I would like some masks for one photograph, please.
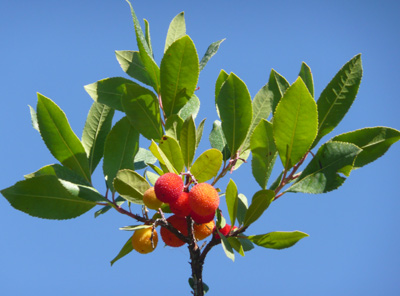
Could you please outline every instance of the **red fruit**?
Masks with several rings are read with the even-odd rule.
[[[178,175],[173,173],[166,173],[158,178],[154,186],[155,193],[158,199],[163,202],[167,203],[171,203],[179,198],[183,191],[184,185],[182,178]]]
[[[200,224],[207,223],[213,220],[215,216],[215,212],[207,216],[201,216],[192,211],[190,214],[195,223]]]
[[[208,217],[214,214],[219,205],[219,196],[217,190],[211,185],[207,183],[199,183],[192,188],[189,193],[189,204],[191,209],[193,213],[197,214],[197,216]]]
[[[186,192],[182,192],[179,198],[175,201],[169,203],[170,209],[174,214],[181,217],[185,217],[189,215],[191,211],[189,204],[189,194]]]
[[[173,247],[179,247],[185,244],[185,242],[180,239],[173,233],[163,226],[160,231],[160,232],[162,239],[166,245]],[[172,226],[178,230],[185,236],[189,235],[188,234],[187,224],[186,219],[175,215],[173,215],[166,219]]]
[[[224,227],[219,229],[219,232],[225,236],[226,236],[231,233],[230,232],[235,230],[236,229],[238,228],[235,226],[231,227],[231,225],[227,224],[226,223]],[[215,236],[218,238],[220,238],[219,234],[215,230]]]

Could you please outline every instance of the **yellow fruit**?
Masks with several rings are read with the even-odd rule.
[[[142,254],[146,254],[151,252],[156,248],[158,241],[158,235],[155,229],[154,232],[152,227],[147,227],[149,228],[144,228],[136,230],[133,235],[132,238],[132,243],[133,249]],[[152,231],[154,233],[152,238],[151,239],[152,233]]]
[[[194,235],[197,240],[202,240],[211,235],[212,234],[215,227],[215,223],[214,220],[210,221],[211,222],[200,224],[194,224],[193,229],[194,227]]]
[[[163,202],[158,199],[157,198],[155,192],[154,187],[150,187],[152,188],[147,189],[144,194],[143,197],[143,203],[150,209],[157,210],[162,206]]]

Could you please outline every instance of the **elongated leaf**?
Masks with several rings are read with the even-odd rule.
[[[199,183],[205,182],[205,181],[209,180],[217,175],[220,168],[222,164],[222,155],[220,151],[216,149],[209,149],[204,152],[197,158],[192,167],[190,171]]]
[[[194,120],[196,118],[200,108],[200,101],[198,97],[194,94],[193,94],[191,98],[189,100],[182,108],[178,113],[179,116],[184,120],[185,120],[191,116],[193,116]]]
[[[275,113],[275,110],[278,104],[286,91],[289,87],[290,85],[284,77],[274,70],[272,68],[270,75],[269,80],[267,85],[269,93],[270,98],[268,99],[271,103],[272,114],[273,113]]]
[[[237,213],[237,219],[239,223],[239,225],[242,225],[244,221],[247,212],[248,206],[248,202],[246,196],[243,194],[238,194]]]
[[[203,69],[208,62],[217,52],[219,48],[221,43],[225,40],[225,38],[218,41],[214,42],[207,48],[206,52],[201,60],[199,65],[200,71],[203,70]]]
[[[161,166],[165,166],[169,173],[170,172],[178,173],[165,154],[160,148],[153,140],[151,144],[149,147],[149,149],[152,153],[158,160],[159,161]],[[161,175],[163,171],[159,171],[155,166],[151,166],[155,171]]]
[[[204,126],[205,122],[206,119],[203,119],[200,123],[196,130],[196,146],[195,148],[197,149],[200,143],[203,133]]]
[[[218,96],[217,103],[222,123],[222,127],[227,143],[232,155],[236,153],[243,142],[250,126],[252,118],[252,102],[247,87],[243,81],[233,73],[231,73],[222,86]]]
[[[168,30],[165,44],[164,53],[165,53],[172,43],[184,36],[186,35],[186,27],[184,15],[184,12],[180,13],[174,17],[169,26]]]
[[[6,198],[13,207],[32,216],[47,219],[55,219],[59,220],[75,218],[90,210],[97,203],[82,199],[69,193],[54,175],[43,175],[24,180],[16,183],[14,186],[7,188],[1,191],[2,195]]]
[[[219,235],[221,239],[221,244],[226,256],[233,261],[235,260],[235,256],[232,247],[229,242],[227,238],[217,230]]]
[[[112,121],[114,115],[114,111],[111,107],[94,101],[89,111],[83,131],[82,138],[82,143],[88,156],[90,173],[92,174],[95,169],[103,156],[105,140],[108,134],[111,129]]]
[[[252,164],[252,172],[255,179],[261,187],[262,189],[266,189],[267,183],[274,165],[277,154],[277,152],[273,137],[273,131],[272,124],[266,120],[264,118],[254,130],[251,140]]]
[[[33,128],[39,132],[40,132],[39,130],[39,126],[38,124],[36,110],[32,107],[29,105],[28,105],[30,110],[31,118],[31,120]]]
[[[139,21],[131,4],[128,0],[126,0],[130,7],[136,35],[136,39],[139,50],[141,60],[146,71],[147,72],[154,90],[158,95],[160,92],[160,70],[158,66],[155,62],[153,58],[151,49],[148,45],[140,25]]]
[[[400,140],[400,131],[391,128],[383,127],[376,127],[372,128],[366,128],[342,134],[334,137],[329,141],[335,141],[351,143],[357,146],[363,150],[359,153],[357,157],[354,164],[354,169],[359,168],[374,161],[380,157],[389,149],[391,145]]]
[[[159,175],[151,172],[152,171],[146,171],[145,175],[147,178],[147,179],[152,186],[154,186],[155,183],[159,177]]]
[[[238,208],[238,192],[237,187],[235,183],[231,178],[226,189],[225,195],[227,207],[231,222],[231,225],[234,225],[236,220]]]
[[[145,137],[150,140],[152,140],[159,142],[163,134],[159,104],[156,95],[151,91],[139,85],[130,84],[126,84],[124,90],[124,94],[122,97],[122,105],[129,120],[135,129]]]
[[[321,138],[332,131],[340,122],[350,108],[356,96],[357,95],[363,72],[362,67],[361,55],[359,53],[343,66],[322,92],[317,102],[319,123],[318,128],[318,135],[314,142],[313,147],[317,144]]]
[[[172,43],[165,53],[160,65],[161,90],[162,104],[167,118],[172,114],[177,114],[182,107],[187,103],[194,93],[197,84],[199,73],[199,63],[196,49],[192,40],[186,35]]]
[[[196,128],[195,123],[193,117],[188,117],[190,118],[186,119],[183,125],[181,130],[180,141],[180,145],[185,165],[188,168],[190,168],[194,158],[196,147]]]
[[[134,157],[138,151],[139,145],[139,134],[131,125],[127,117],[124,117],[116,123],[107,137],[105,144],[103,166],[103,170],[106,181],[109,188],[114,192],[113,181],[119,170],[124,169],[134,169]]]
[[[109,205],[102,207],[100,210],[96,211],[94,217],[95,215],[95,219],[96,218],[101,215],[106,213],[113,207]],[[121,206],[122,204],[126,202],[126,200],[120,196],[118,196],[115,200],[115,202],[117,206]]]
[[[83,146],[76,134],[72,131],[65,114],[52,100],[38,93],[37,115],[39,128],[42,137],[46,145],[54,157],[64,165],[77,173],[83,177],[90,183],[91,177],[87,155]]]
[[[220,116],[219,111],[217,103],[218,96],[220,91],[223,84],[226,80],[228,77],[230,75],[223,70],[221,70],[218,77],[217,78],[215,86],[215,104],[217,113],[220,118]]]
[[[151,225],[147,225],[144,224],[140,225],[135,225],[127,226],[119,228],[119,230],[128,231],[135,231],[141,229],[150,228],[153,226]]]
[[[345,180],[345,177],[339,175],[339,173],[349,176],[355,160],[357,156],[362,150],[353,144],[340,142],[328,142],[321,146],[317,153],[304,170],[296,181],[287,191],[292,192],[317,193],[323,193],[331,191],[342,185]]]
[[[145,39],[149,49],[151,55],[154,59],[154,55],[153,53],[151,41],[150,30],[149,22],[145,19],[144,18],[145,28]]]
[[[85,86],[84,87],[86,91],[91,97],[94,101],[99,103],[104,104],[116,110],[124,111],[121,100],[123,95],[125,92],[125,85],[130,84],[137,85],[136,83],[128,79],[121,77],[114,77],[110,78],[107,78]]]
[[[134,166],[135,170],[139,170],[144,168],[147,167],[148,164],[154,164],[157,160],[149,150],[143,148],[139,148],[138,153],[135,155],[134,160]]]
[[[181,131],[184,121],[179,115],[175,114],[172,114],[167,120],[165,124],[165,131],[166,135],[172,137],[178,141],[180,140]]]
[[[223,155],[223,160],[225,161],[229,159],[231,155],[225,136],[222,129],[221,122],[217,120],[215,121],[214,121],[212,130],[209,136],[209,140],[212,148],[213,148],[217,149],[221,151]]]
[[[141,59],[139,51],[116,51],[116,56],[119,63],[124,72],[130,76],[147,85],[152,86],[153,82],[146,69]]]
[[[160,142],[159,147],[170,162],[178,173],[182,172],[185,164],[184,159],[181,152],[181,148],[178,142],[174,138],[166,136],[163,136],[162,140]]]
[[[114,187],[117,192],[124,198],[128,201],[137,204],[143,204],[143,195],[145,191],[151,187],[144,177],[132,170],[124,169],[118,172],[113,182]]]
[[[310,148],[317,134],[318,119],[317,116],[317,107],[306,86],[300,77],[290,87],[285,93],[275,111],[273,123],[273,133],[277,149],[284,168],[288,170],[301,160],[301,159]]]
[[[236,237],[228,237],[227,239],[232,248],[238,253],[242,256],[245,256],[244,250],[242,245],[238,238]]]
[[[116,257],[110,262],[111,264],[111,266],[117,261],[128,254],[133,250],[132,239],[132,237],[130,237],[126,243],[124,245]]]
[[[299,73],[299,77],[301,77],[306,86],[310,93],[313,98],[314,96],[314,87],[313,78],[310,67],[304,62],[302,62],[301,68]]]
[[[256,221],[264,212],[269,206],[275,197],[275,192],[271,190],[260,190],[253,195],[252,201],[246,213],[243,224],[244,226],[248,226]]]
[[[290,247],[297,243],[301,239],[310,236],[304,232],[296,231],[292,232],[273,232],[265,234],[248,236],[247,239],[248,239],[257,245],[265,248],[276,249],[282,249]]]

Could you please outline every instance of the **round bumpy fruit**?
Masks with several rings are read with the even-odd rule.
[[[156,230],[153,232],[153,228],[151,227],[147,227],[149,228],[144,228],[136,230],[133,235],[132,238],[132,243],[133,249],[142,254],[146,254],[151,252],[156,248],[158,241],[158,236]],[[152,231],[153,233],[153,237],[152,236]]]
[[[193,229],[194,227],[194,235],[197,240],[202,240],[211,235],[215,227],[215,223],[213,220],[209,222],[201,224],[194,224]]]
[[[158,178],[154,186],[156,197],[161,201],[166,203],[170,203],[176,201],[180,196],[183,191],[184,185],[182,178],[178,175],[173,173],[166,173]]]
[[[182,193],[178,199],[176,201],[172,202],[169,203],[170,209],[174,214],[181,217],[185,217],[189,215],[191,211],[191,209],[189,205],[189,193],[185,192],[182,192]]]
[[[211,185],[207,183],[199,183],[192,188],[189,193],[189,204],[191,209],[193,213],[203,217],[209,216],[214,214],[219,205],[219,196],[217,190]]]
[[[152,188],[147,189],[144,194],[143,197],[143,202],[146,206],[147,207],[154,210],[158,210],[163,204],[163,202],[159,200],[156,196],[155,192],[154,187],[150,187]]]
[[[160,233],[163,240],[166,245],[173,247],[179,247],[185,244],[185,242],[180,239],[173,233],[166,228],[162,226]],[[181,232],[184,236],[188,235],[187,223],[185,218],[177,216],[178,215],[173,215],[166,219],[172,226]]]

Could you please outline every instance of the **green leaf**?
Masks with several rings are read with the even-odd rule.
[[[166,117],[168,118],[171,114],[177,114],[182,107],[186,104],[193,95],[197,84],[199,73],[199,63],[195,45],[188,35],[174,41],[165,53],[162,59],[160,68],[161,90],[162,103]]]
[[[185,164],[184,159],[181,152],[181,148],[178,142],[174,138],[166,136],[163,136],[162,139],[159,144],[159,147],[173,166],[178,173],[182,172]]]
[[[229,75],[223,70],[221,70],[218,77],[217,78],[215,86],[215,101],[216,109],[218,116],[220,116],[219,113],[217,102],[218,96],[222,86],[224,82],[225,82]]]
[[[236,153],[244,140],[251,123],[252,117],[252,102],[247,87],[243,81],[233,73],[231,73],[222,86],[218,96],[217,103],[222,123],[222,128],[230,150],[232,155]]]
[[[145,19],[144,18],[145,28],[145,39],[148,46],[149,50],[151,54],[151,56],[155,57],[154,56],[152,49],[151,41],[150,30],[149,22]]]
[[[357,156],[362,150],[353,144],[340,142],[327,142],[319,148],[317,153],[303,171],[296,181],[287,191],[290,192],[318,193],[323,193],[331,191],[342,185],[345,180],[346,179],[338,174],[341,173],[348,177]]]
[[[73,171],[66,167],[57,164],[49,165],[44,167],[33,173],[24,176],[26,179],[40,176],[49,175],[56,176],[58,180],[71,195],[90,201],[95,202],[108,202],[108,200],[104,197],[83,178],[79,175]]]
[[[51,175],[43,175],[34,177],[18,182],[13,186],[5,189],[1,191],[2,195],[6,198],[13,207],[32,216],[47,219],[55,219],[59,220],[75,218],[83,214],[88,211],[96,205],[97,203],[82,199],[69,193],[67,189],[63,186],[55,176]]]
[[[318,135],[314,142],[313,147],[318,143],[321,138],[331,132],[340,122],[350,108],[357,94],[363,73],[362,66],[361,56],[359,53],[343,66],[322,92],[317,102],[319,123],[318,128]]]
[[[209,136],[209,140],[212,148],[213,148],[217,149],[222,152],[223,156],[223,160],[225,161],[229,159],[231,155],[225,136],[222,129],[221,122],[217,120],[215,121],[214,121],[212,130]]]
[[[301,78],[298,78],[288,89],[281,100],[275,111],[273,123],[273,132],[276,145],[280,158],[285,169],[288,170],[301,160],[301,159],[310,148],[317,134],[318,119],[317,116],[317,106]]]
[[[130,202],[137,204],[143,204],[143,195],[145,191],[151,187],[145,178],[144,178],[136,172],[132,170],[126,169],[119,170],[113,182],[114,187],[117,192],[125,199]]]
[[[188,117],[190,118],[186,119],[183,125],[181,130],[180,141],[180,145],[185,165],[188,168],[190,168],[194,158],[196,147],[196,128],[195,123],[193,117]]]
[[[95,218],[96,218],[101,215],[104,214],[109,211],[112,207],[113,206],[108,205],[101,208],[101,209],[95,212]],[[120,196],[119,196],[115,199],[115,203],[117,206],[121,206],[126,200]]]
[[[179,116],[184,120],[185,120],[191,116],[193,116],[194,120],[196,118],[200,108],[200,101],[198,97],[194,94],[192,96],[186,104],[182,107],[178,113]]]
[[[220,168],[222,164],[222,155],[220,151],[216,149],[209,149],[202,153],[197,159],[194,163],[190,171],[199,183],[201,183],[209,180],[217,175]]]
[[[37,119],[37,115],[35,110],[34,109],[34,108],[29,105],[28,105],[30,110],[31,118],[31,120],[33,128],[39,132],[40,132],[38,123]]]
[[[242,245],[238,238],[236,237],[228,237],[227,239],[232,248],[242,256],[245,256],[244,250]]]
[[[172,43],[184,36],[186,35],[186,27],[184,15],[184,12],[180,13],[174,17],[169,26],[168,30],[165,44],[164,53],[165,53]]]
[[[128,231],[135,231],[140,229],[151,228],[152,226],[153,225],[148,225],[143,224],[139,225],[135,225],[127,226],[119,228],[119,230]]]
[[[180,140],[180,137],[181,131],[184,121],[179,115],[175,114],[173,114],[166,120],[165,127],[165,131],[166,135],[172,137],[178,141]]]
[[[266,189],[267,183],[269,178],[277,156],[277,152],[273,137],[273,131],[272,124],[263,118],[254,130],[251,139],[251,144],[250,144],[252,155],[252,172],[255,179],[262,189]]]
[[[205,66],[208,62],[217,52],[219,48],[221,43],[225,40],[225,38],[218,41],[214,42],[207,48],[206,52],[201,60],[199,66],[201,72]]]
[[[248,209],[248,202],[246,196],[242,194],[238,194],[237,211],[237,219],[239,223],[239,225],[242,225],[245,219],[246,214]]]
[[[195,148],[197,149],[200,143],[203,133],[204,126],[205,122],[206,119],[203,119],[200,123],[196,131],[196,146]]]
[[[269,79],[268,84],[267,83],[270,98],[268,99],[271,103],[272,114],[273,113],[275,113],[275,110],[278,104],[286,91],[289,87],[290,85],[284,77],[279,74],[279,73],[272,69],[270,75]]]
[[[135,129],[145,137],[150,140],[160,141],[163,134],[159,104],[156,95],[151,91],[139,85],[130,84],[126,84],[124,90],[124,94],[122,97],[122,105],[129,120]]]
[[[238,208],[238,192],[237,187],[235,183],[231,178],[226,189],[225,196],[228,212],[230,217],[231,225],[234,225],[236,220]]]
[[[139,148],[138,153],[135,155],[134,160],[134,166],[135,170],[139,170],[144,168],[147,167],[148,164],[154,164],[157,160],[149,150],[143,148]]]
[[[363,150],[359,153],[357,157],[354,164],[354,169],[359,168],[374,161],[380,157],[389,149],[391,145],[400,140],[400,131],[391,128],[385,127],[374,127],[372,128],[366,128],[342,134],[334,137],[330,141],[346,142],[354,144]]]
[[[301,68],[298,76],[302,78],[303,81],[307,87],[312,97],[314,97],[314,87],[313,78],[310,67],[304,62],[302,62]]]
[[[158,160],[161,163],[159,164],[165,166],[168,170],[170,172],[178,173],[165,154],[160,148],[154,141],[152,141],[150,147],[149,145],[149,149]],[[153,167],[155,166],[151,166],[155,171],[161,175],[163,173],[158,170]]]
[[[275,192],[271,190],[260,190],[253,195],[252,201],[246,213],[243,224],[244,226],[248,226],[256,221],[264,212],[269,206],[272,201],[274,200],[275,196]]]
[[[257,245],[265,248],[276,249],[282,249],[290,247],[297,243],[301,239],[310,235],[299,231],[294,231],[292,232],[272,232],[265,234],[248,236],[247,238],[251,241]]]
[[[126,255],[130,253],[133,249],[132,240],[132,235],[124,245],[116,257],[110,262],[111,264],[111,266],[117,261]]]
[[[139,51],[116,51],[116,56],[119,63],[124,72],[133,78],[147,85],[152,86],[153,82],[146,69],[141,59]]]
[[[140,25],[137,17],[130,2],[126,0],[130,7],[135,29],[136,37],[137,44],[139,49],[140,57],[145,69],[149,76],[152,83],[153,88],[158,95],[160,92],[160,70],[158,66],[153,59],[152,52],[148,45]]]
[[[116,110],[124,111],[121,100],[123,95],[125,92],[125,85],[130,84],[137,85],[136,83],[128,79],[121,77],[114,77],[110,78],[107,78],[85,86],[84,87],[86,91],[91,97],[94,101],[99,103],[104,104]]]
[[[124,169],[134,169],[134,157],[138,151],[139,145],[139,134],[131,125],[127,117],[124,117],[117,122],[111,130],[106,139],[104,152],[103,169],[104,174],[108,186],[114,193],[113,181],[119,170]]]
[[[91,177],[88,159],[84,148],[78,137],[76,135],[72,130],[65,114],[52,100],[38,93],[37,116],[40,133],[46,145],[54,157],[64,165],[77,173],[83,177],[90,183]]]
[[[112,121],[114,114],[114,110],[108,106],[97,102],[93,102],[88,114],[85,125],[83,130],[82,139],[82,143],[88,156],[90,173],[92,174],[103,156],[105,140],[108,134],[111,129]]]
[[[233,251],[232,247],[229,242],[227,238],[222,234],[221,234],[219,230],[217,228],[217,231],[221,239],[221,244],[224,251],[227,257],[233,261],[235,260],[234,252]]]
[[[159,175],[151,172],[152,171],[146,171],[145,176],[146,174],[147,179],[152,186],[154,186],[154,185],[156,181],[159,177]]]
[[[252,242],[246,238],[241,237],[237,237],[237,238],[241,244],[242,247],[244,252],[247,252],[255,248],[254,247],[254,246]]]

